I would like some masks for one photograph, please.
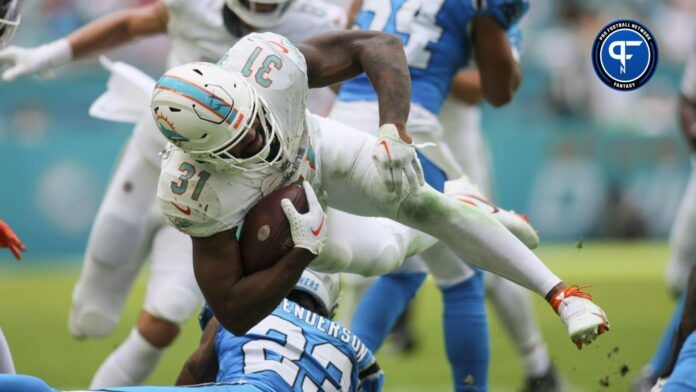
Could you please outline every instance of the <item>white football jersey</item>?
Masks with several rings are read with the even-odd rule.
[[[285,37],[272,33],[254,33],[245,37],[231,48],[220,63],[223,68],[245,76],[248,82],[266,102],[277,123],[283,138],[283,158],[279,165],[254,172],[243,172],[232,170],[223,170],[204,162],[198,162],[176,147],[169,145],[162,162],[157,194],[158,202],[171,224],[183,232],[193,236],[208,236],[239,225],[250,208],[261,198],[281,186],[304,179],[318,186],[317,158],[310,142],[310,135],[318,126],[313,116],[306,111],[306,104],[308,88],[305,58]]]
[[[163,0],[169,15],[167,29],[171,44],[171,50],[168,59],[168,68],[196,61],[216,62],[241,38],[230,33],[224,25],[222,13],[226,0]],[[319,0],[296,0],[278,26],[268,29],[284,36],[291,42],[301,42],[310,37],[321,33],[346,28],[346,13],[338,6]],[[159,163],[158,153],[162,150],[167,141],[152,123],[152,127],[140,127],[135,129],[135,135],[143,153],[154,162]],[[318,89],[311,94],[321,98],[312,100],[316,107],[309,107],[315,112],[325,114],[325,103],[334,95]]]
[[[199,61],[216,62],[233,45],[241,38],[230,33],[224,25],[222,13],[226,0],[162,0],[168,9],[169,19],[167,27],[172,46],[168,61],[169,68],[191,62]],[[285,36],[292,42],[300,42],[312,36],[323,32],[345,28],[346,18],[344,11],[339,7],[321,0],[295,0],[288,12],[279,25],[264,31],[271,31]]]

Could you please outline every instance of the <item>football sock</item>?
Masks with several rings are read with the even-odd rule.
[[[15,370],[9,346],[3,333],[0,327],[0,373],[9,374],[14,374]]]
[[[444,242],[463,260],[474,266],[493,272],[544,296],[562,280],[550,271],[542,261],[498,221],[477,208],[447,197],[426,186],[421,190],[406,197],[400,205],[396,220],[433,236]],[[441,217],[448,217],[444,221]]]
[[[446,352],[451,366],[455,391],[485,391],[487,387],[487,382],[489,358],[489,339],[487,319],[484,301],[483,274],[478,270],[473,277],[463,282],[450,286],[441,288],[444,301],[444,332]]]
[[[527,376],[539,377],[545,374],[551,365],[551,360],[535,319],[535,314],[530,293],[524,288],[506,279],[493,275],[489,275],[486,280],[486,292],[500,321],[502,327],[519,352],[520,358],[524,364]]]
[[[129,336],[106,360],[100,367],[94,377],[89,388],[95,388],[113,386],[118,386],[137,385],[142,384],[151,373],[159,360],[165,349],[160,349],[153,346],[138,332],[137,328],[133,328]]]
[[[426,273],[416,272],[398,272],[382,276],[368,289],[358,304],[351,327],[352,332],[359,337],[362,341],[372,352],[376,353],[393,327],[399,317],[415,296],[426,277]]]
[[[684,295],[682,295],[677,306],[674,311],[672,318],[667,326],[664,330],[656,351],[648,365],[648,371],[656,377],[660,375],[669,360],[670,356],[672,343],[681,319],[684,306]]]

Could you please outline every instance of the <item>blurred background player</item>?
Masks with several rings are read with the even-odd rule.
[[[308,391],[312,390],[356,392],[378,392],[382,390],[383,374],[373,355],[358,338],[347,329],[332,320],[337,307],[340,288],[337,276],[305,270],[295,286],[273,312],[243,336],[236,336],[223,328],[207,306],[201,314],[201,326],[204,330],[200,345],[184,364],[176,383],[180,387],[139,387],[105,388],[100,391],[127,392],[175,392],[188,390],[181,386],[209,383],[195,386],[195,391],[206,392],[226,391],[253,392]],[[18,392],[54,392],[51,388],[40,379],[28,376],[0,376],[0,390]]]
[[[0,220],[0,248],[9,248],[13,255],[17,260],[21,259],[20,251],[26,251],[26,248],[18,237],[8,225],[4,221]],[[0,374],[5,373],[13,374],[15,369],[8,343],[0,327]]]
[[[696,285],[696,265],[687,276],[688,281],[684,290],[683,305],[682,303],[683,312],[678,319],[673,339],[664,368],[660,371],[657,383],[650,391],[655,392],[691,392],[696,391],[696,332]]]
[[[476,4],[438,1],[425,6],[413,7],[406,1],[391,5],[384,2],[364,1],[355,23],[359,28],[381,30],[403,38],[409,62],[413,86],[413,103],[408,125],[417,143],[434,142],[439,144],[438,148],[424,148],[419,155],[428,183],[438,190],[456,194],[469,203],[487,203],[476,189],[462,179],[445,186],[445,180],[459,178],[465,173],[452,152],[442,145],[442,129],[436,117],[456,70],[467,64],[471,51],[467,27],[473,19],[472,35],[479,65],[486,78],[496,79],[497,84],[487,79],[481,94],[480,81],[476,82],[479,96],[483,96],[497,106],[508,103],[520,83],[519,58],[514,58],[508,39],[519,41],[518,37],[506,38],[506,32],[522,15],[528,6],[526,2],[487,2],[486,9],[478,10]],[[442,292],[445,305],[445,341],[456,389],[486,388],[488,360],[488,340],[486,316],[483,304],[483,279],[481,273],[465,267],[453,253],[440,243],[422,255]],[[357,309],[352,326],[371,349],[377,350],[403,309],[413,297],[425,278],[424,265],[411,260],[398,272],[380,278],[366,293]],[[376,97],[367,79],[363,76],[344,84],[331,114],[333,119],[351,124],[369,133],[376,122]],[[547,374],[554,380],[545,346],[541,343],[534,354],[543,364],[530,374],[539,377]],[[466,155],[482,146],[467,141]],[[497,297],[510,295],[512,301],[522,288],[501,294]],[[525,336],[524,349],[530,349],[530,338]],[[460,131],[456,119],[450,131]],[[538,329],[534,328],[527,333],[536,333],[538,341],[540,336]],[[482,14],[477,22],[474,17],[478,11]],[[461,7],[457,12],[447,7]],[[389,303],[379,298],[393,298]],[[535,247],[537,238],[529,243]],[[508,320],[514,316],[504,313]],[[503,13],[505,7],[511,12]]]
[[[672,227],[670,238],[670,254],[667,266],[667,284],[670,291],[675,297],[680,297],[671,320],[665,330],[655,353],[650,362],[643,368],[642,373],[634,382],[634,391],[641,392],[648,392],[657,379],[667,365],[675,333],[678,329],[684,307],[684,294],[691,270],[696,262],[696,242],[693,235],[696,230],[696,156],[694,152],[696,148],[696,48],[688,58],[681,83],[678,107],[679,115],[679,122],[683,137],[687,142],[691,152],[691,174]]]
[[[114,331],[132,284],[147,256],[151,254],[152,264],[143,310],[129,336],[103,363],[91,382],[91,387],[141,384],[153,370],[165,348],[172,344],[179,332],[181,324],[200,306],[202,298],[192,273],[191,242],[175,229],[167,225],[154,201],[160,162],[159,152],[164,148],[165,139],[161,137],[145,103],[141,106],[142,114],[128,119],[137,123],[121,157],[91,230],[81,276],[73,291],[73,305],[69,319],[70,332],[77,338],[106,336]],[[64,38],[35,48],[10,47],[0,52],[0,63],[11,66],[1,76],[5,80],[40,72],[129,43],[139,38],[159,34],[167,34],[172,42],[167,63],[168,67],[188,62],[218,59],[241,37],[252,31],[269,29],[280,32],[293,41],[300,41],[319,32],[345,27],[345,17],[341,8],[315,0],[206,0],[200,1],[162,0],[143,6],[115,12],[90,23]],[[314,109],[320,112],[331,102],[329,92],[319,90],[313,96]],[[99,106],[100,117],[123,119],[123,113],[108,111],[122,106],[107,102]],[[137,83],[137,75],[129,81],[127,72],[118,84]],[[112,98],[139,103],[138,95]],[[141,86],[147,100],[152,86]]]
[[[0,49],[2,49],[11,38],[19,25],[21,18],[21,0],[0,0]],[[9,226],[4,221],[0,220],[0,248],[8,248],[17,260],[21,259],[20,251],[26,251],[26,247],[22,243],[18,237]],[[5,337],[0,327],[0,373],[14,373],[14,366],[11,354]]]
[[[547,346],[535,319],[536,315],[529,291],[514,283],[495,274],[484,272],[484,287],[487,298],[491,303],[510,341],[515,347],[520,360],[524,367],[526,378],[523,391],[555,391],[561,388],[560,379],[553,366]],[[477,69],[466,69],[457,73],[453,80],[451,93],[444,102],[439,117],[444,131],[443,140],[452,151],[456,159],[473,184],[476,184],[482,195],[489,200],[493,200],[492,158],[481,130],[481,100],[480,77]],[[519,61],[521,30],[514,26],[508,33],[514,57]]]

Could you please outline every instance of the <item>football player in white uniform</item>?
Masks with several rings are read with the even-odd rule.
[[[334,261],[345,257],[336,245],[347,232],[333,231],[329,222],[313,208],[305,215],[298,215],[285,201],[283,207],[290,219],[295,248],[270,268],[245,275],[236,234],[246,212],[262,197],[282,185],[303,180],[310,203],[314,198],[311,183],[329,206],[354,214],[389,218],[429,234],[446,243],[461,259],[506,277],[545,297],[566,325],[572,341],[581,348],[610,327],[604,313],[576,286],[568,287],[496,219],[476,207],[448,197],[425,185],[412,140],[405,127],[410,105],[410,79],[401,39],[376,31],[344,31],[318,35],[296,47],[280,35],[269,33],[248,35],[233,46],[218,64],[193,63],[171,69],[158,80],[150,106],[161,131],[171,142],[164,156],[158,187],[158,201],[171,224],[192,237],[194,269],[201,290],[222,325],[235,334],[242,334],[270,313],[292,287],[304,268],[316,257],[314,270],[362,272],[366,263],[353,259],[347,264]],[[307,88],[326,86],[363,73],[367,73],[379,97],[380,130],[378,139],[306,111]],[[376,274],[399,265],[369,266]],[[361,234],[360,225],[351,231]]]
[[[167,141],[159,134],[146,106],[140,106],[141,115],[131,119],[137,123],[121,157],[92,228],[84,260],[82,273],[73,293],[73,305],[69,319],[69,330],[75,337],[101,337],[110,334],[116,327],[126,298],[137,274],[149,253],[153,262],[142,313],[127,339],[104,362],[92,380],[91,387],[140,384],[151,373],[166,347],[170,345],[178,334],[180,324],[199,308],[202,298],[193,276],[190,240],[167,224],[155,202],[156,185],[160,162],[159,154]],[[1,76],[5,80],[43,71],[126,44],[144,36],[167,34],[171,41],[168,67],[192,61],[218,59],[242,36],[254,30],[274,30],[286,35],[289,39],[300,41],[319,32],[344,28],[345,16],[340,8],[315,0],[269,0],[251,1],[229,0],[160,0],[145,6],[119,11],[94,21],[63,39],[35,48],[10,47],[0,52],[0,65],[11,65]],[[101,117],[122,119],[122,113],[103,112],[118,105],[100,105]],[[326,111],[326,92],[319,92],[316,109]]]

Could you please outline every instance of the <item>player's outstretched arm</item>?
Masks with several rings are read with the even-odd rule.
[[[235,235],[237,229],[235,228],[206,237],[192,237],[194,271],[197,282],[206,300],[219,322],[228,330],[236,335],[242,335],[273,311],[274,309],[295,285],[304,269],[315,256],[308,250],[296,247],[271,267],[244,276],[240,247]]]
[[[379,31],[339,31],[320,34],[296,46],[304,55],[307,65],[309,88],[329,86],[355,77],[364,71],[378,94],[380,124],[395,124],[402,139],[409,144],[412,140],[405,127],[410,108],[411,90],[410,76],[402,42],[398,37]]]
[[[303,54],[307,64],[308,82],[310,87],[323,87],[349,79],[365,72],[378,96],[380,124],[378,141],[373,150],[373,160],[388,191],[393,193],[397,199],[406,190],[414,190],[424,185],[423,173],[411,137],[406,128],[411,99],[411,81],[402,42],[397,36],[375,31],[361,31],[356,30],[326,33],[318,35],[297,46]],[[404,187],[404,177],[410,186]]]
[[[477,67],[480,73],[482,96],[492,105],[498,107],[510,102],[521,82],[521,72],[519,64],[512,52],[507,31],[492,17],[488,15],[481,15],[473,19],[473,37]]]
[[[168,12],[166,7],[160,0],[148,5],[122,10],[109,14],[91,22],[62,39],[34,48],[25,48],[12,46],[0,51],[0,65],[7,65],[11,67],[2,74],[3,80],[11,80],[24,75],[45,71],[78,59],[101,53],[107,50],[126,44],[140,37],[166,32],[168,17]]]
[[[199,346],[186,361],[176,381],[176,386],[200,384],[211,382],[215,382],[219,367],[215,348],[218,320],[213,316],[204,329]]]

